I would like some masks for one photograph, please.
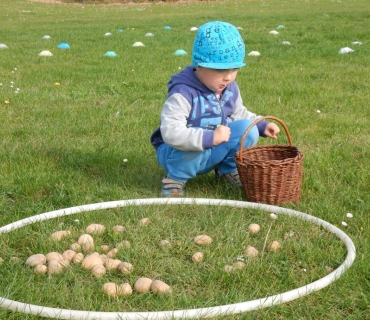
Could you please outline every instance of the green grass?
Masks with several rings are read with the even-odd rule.
[[[302,198],[299,203],[283,205],[316,216],[342,228],[341,222],[346,221],[349,225],[344,229],[356,244],[357,257],[352,267],[339,279],[327,288],[286,304],[227,318],[238,319],[370,319],[368,263],[370,234],[368,229],[370,193],[369,180],[370,137],[368,131],[370,86],[367,80],[370,52],[367,33],[370,18],[367,0],[315,1],[256,1],[220,1],[114,5],[74,4],[46,4],[17,0],[3,0],[0,4],[0,41],[10,48],[0,50],[0,133],[1,141],[0,166],[0,203],[1,225],[45,212],[84,204],[115,200],[160,197],[160,181],[165,173],[157,164],[154,151],[149,142],[150,133],[157,127],[169,77],[190,63],[194,33],[189,29],[215,19],[231,22],[238,27],[249,51],[260,51],[261,57],[246,57],[247,66],[239,71],[237,80],[246,106],[255,113],[279,117],[288,127],[294,143],[304,153],[304,172]],[[253,243],[261,250],[269,221],[261,211],[201,206],[144,206],[79,214],[32,225],[0,236],[0,256],[5,260],[0,269],[0,296],[40,305],[98,311],[156,311],[210,306],[239,302],[287,291],[320,278],[344,260],[346,251],[342,243],[322,229],[295,219],[279,217],[269,238],[281,240],[283,247],[278,254],[267,254],[241,272],[224,273],[222,268],[243,253],[243,246]],[[120,258],[134,260],[135,272],[125,279],[115,272],[97,280],[76,265],[54,278],[37,277],[22,264],[11,264],[11,257],[20,257],[22,262],[32,253],[67,249],[69,240],[56,246],[47,240],[52,231],[62,228],[71,228],[75,239],[91,221],[111,226],[124,223],[128,230],[124,235],[133,245],[129,252],[120,252]],[[133,282],[141,274],[163,279],[173,287],[175,294],[163,297],[135,294],[125,299],[109,299],[100,290],[102,283],[112,280]],[[189,181],[186,186],[186,197],[245,200],[243,192],[230,188],[224,183],[215,184],[210,173]],[[205,262],[198,266],[189,261],[195,248],[191,239],[199,233],[208,233],[214,238],[213,244],[205,249]],[[0,319],[42,319],[37,317],[0,309]],[[252,238],[244,231],[250,222],[261,223],[262,232]],[[152,219],[152,225],[142,231],[136,222],[145,215]],[[163,238],[172,238],[170,250],[160,250],[156,243]],[[118,239],[109,231],[99,241],[113,245]],[[268,33],[280,24],[286,26],[276,37]],[[346,55],[338,54],[339,49],[348,46],[356,51]],[[66,42],[72,47],[68,50],[56,49],[59,42]],[[181,48],[188,52],[188,56],[173,56],[173,52]],[[38,57],[41,50],[50,50],[54,57]],[[115,58],[103,57],[110,49],[119,55]],[[145,48],[131,47],[136,40],[144,42]],[[293,230],[296,236],[284,240],[284,234]],[[347,211],[353,213],[354,219],[345,219]],[[283,132],[279,139],[280,143],[287,143]],[[362,41],[362,46],[352,45],[352,41]],[[291,46],[281,45],[283,40],[291,42]],[[153,33],[155,37],[144,37],[147,32]],[[47,34],[52,37],[48,40],[41,38]],[[172,30],[164,30],[165,25],[171,26]]]
[[[124,261],[130,261],[134,266],[134,272],[129,275],[124,275],[117,271],[108,271],[105,277],[97,279],[79,265],[73,264],[62,274],[51,277],[34,275],[32,268],[25,268],[22,263],[11,263],[4,280],[8,293],[8,298],[18,301],[27,296],[28,303],[35,304],[40,303],[40,288],[50,294],[42,296],[42,304],[57,308],[94,310],[96,306],[95,297],[99,297],[99,311],[150,311],[175,310],[208,307],[257,299],[282,292],[305,285],[322,277],[342,263],[346,252],[343,244],[329,233],[321,228],[302,221],[297,229],[297,220],[281,215],[271,230],[268,243],[273,239],[280,241],[283,245],[281,252],[268,252],[263,256],[252,259],[245,257],[244,249],[251,244],[262,251],[269,222],[269,216],[261,211],[225,207],[152,205],[153,206],[127,207],[79,214],[34,224],[4,235],[2,239],[2,248],[7,254],[3,259],[9,262],[14,255],[24,262],[33,253],[64,252],[85,232],[85,228],[91,223],[104,221],[107,231],[102,235],[94,235],[96,251],[102,253],[100,246],[107,243],[111,249],[124,240],[129,241],[132,246],[128,249],[121,249],[115,258]],[[173,295],[163,297],[159,296],[136,294],[124,299],[108,299],[101,291],[102,284],[106,282],[122,283],[127,282],[132,285],[141,276],[162,280],[172,285]],[[194,245],[193,238],[200,234],[212,235],[213,241],[211,245],[204,247]],[[54,230],[71,230],[72,235],[59,242],[50,241],[49,237]],[[241,257],[247,265],[247,270],[235,270],[229,273],[224,272],[224,267],[235,263]],[[245,228],[251,223],[259,223],[264,231],[257,234],[249,234]],[[205,257],[203,263],[195,264],[191,261],[192,253],[202,251]],[[123,234],[114,233],[111,228],[116,225],[125,225],[125,230]],[[139,220],[148,216],[152,222],[147,226],[140,226]],[[29,244],[25,249],[18,250],[20,240]],[[169,246],[162,247],[158,244],[165,239],[169,241]],[[24,283],[25,278],[29,286],[20,288],[16,283]],[[58,291],[58,297],[50,293]]]

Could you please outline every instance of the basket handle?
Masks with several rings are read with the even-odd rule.
[[[262,121],[267,119],[274,120],[282,125],[284,129],[288,139],[290,146],[292,146],[292,140],[288,129],[284,122],[278,118],[271,116],[264,116],[260,118],[251,123],[251,124],[247,129],[243,135],[240,142],[239,157],[239,162],[242,163],[243,161],[242,156],[243,154],[242,149],[243,151],[244,141],[245,139],[248,134],[253,127],[254,126],[258,123]]]

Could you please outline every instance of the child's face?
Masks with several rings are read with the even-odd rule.
[[[225,89],[227,85],[234,81],[237,75],[238,69],[231,69],[223,70],[211,69],[197,66],[195,73],[200,82],[201,82],[211,90],[216,93],[221,93]]]

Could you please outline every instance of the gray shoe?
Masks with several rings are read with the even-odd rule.
[[[229,185],[236,187],[242,187],[238,171],[233,172],[221,175],[216,168],[215,170],[215,177],[217,180],[223,178],[225,178]]]
[[[185,183],[171,179],[170,179],[166,177],[162,180],[162,195],[166,197],[172,197],[183,196],[184,194],[184,189]]]

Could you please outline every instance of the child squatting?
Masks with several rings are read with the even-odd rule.
[[[262,117],[250,111],[244,106],[238,86],[235,81],[239,68],[244,67],[245,49],[244,41],[236,27],[226,22],[213,21],[205,24],[199,28],[193,45],[192,58],[192,66],[188,66],[182,71],[172,76],[167,85],[168,89],[168,94],[162,109],[160,119],[160,126],[152,134],[150,140],[156,151],[157,160],[160,165],[167,173],[162,182],[162,196],[184,196],[184,188],[187,180],[214,170],[216,179],[225,178],[230,185],[241,187],[241,183],[234,158],[234,154],[239,150],[242,136],[253,121]],[[244,148],[256,145],[260,136],[276,139],[280,129],[275,123],[269,122],[263,120],[253,127],[244,141]]]

